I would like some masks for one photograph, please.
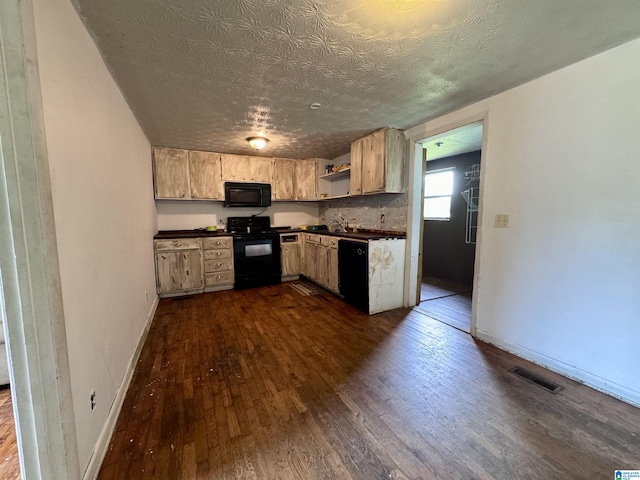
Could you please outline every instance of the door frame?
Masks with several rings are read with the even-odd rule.
[[[5,326],[13,404],[22,479],[79,479],[80,475],[61,289],[48,160],[39,77],[33,5],[31,0],[3,0],[0,4],[0,245],[0,310]]]
[[[490,114],[489,109],[483,108],[479,111],[434,127],[437,121],[429,122],[410,129],[405,132],[409,146],[408,191],[408,203],[407,246],[405,260],[405,306],[414,306],[419,304],[422,266],[423,234],[424,227],[423,212],[424,169],[426,168],[426,159],[422,142],[427,139],[475,122],[482,121],[483,125],[481,155],[480,186],[480,194],[478,214],[478,230],[475,253],[470,334],[476,337],[479,299],[482,295],[481,282],[482,269],[483,225],[485,199],[487,195],[487,179],[489,174],[488,161]]]

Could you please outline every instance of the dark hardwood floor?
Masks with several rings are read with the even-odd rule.
[[[467,333],[470,333],[471,313],[471,296],[472,287],[469,285],[453,282],[433,277],[423,277],[421,284],[421,301],[419,305],[415,307],[418,311]]]
[[[185,299],[161,300],[101,470],[99,479],[423,479],[609,479],[616,468],[640,468],[640,410],[501,351],[414,310],[403,309],[368,317],[330,294],[303,296],[285,284],[251,290],[218,292]],[[507,372],[513,365],[520,365],[565,386],[556,396]]]
[[[15,480],[21,478],[17,442],[12,403],[11,390],[7,385],[0,388],[0,479],[7,480]]]

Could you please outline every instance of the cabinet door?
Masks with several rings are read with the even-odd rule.
[[[317,200],[317,178],[316,159],[301,159],[295,161],[295,182],[296,200]]]
[[[385,143],[386,135],[386,130],[380,130],[364,138],[362,158],[362,189],[363,193],[383,192],[385,189],[385,177],[386,147]]]
[[[221,154],[221,161],[222,181],[250,181],[249,164],[249,156],[227,154]]]
[[[319,284],[324,287],[328,287],[328,280],[329,276],[328,267],[328,256],[329,248],[318,244],[316,247],[316,261],[317,269],[315,281]]]
[[[359,139],[359,140],[352,142],[351,146],[350,163],[351,161],[350,178],[350,196],[362,195],[362,165],[363,143],[363,139]]]
[[[312,243],[308,242],[304,244],[304,270],[303,274],[308,278],[315,281],[317,277],[316,256],[316,245]]]
[[[189,151],[189,164],[191,191],[191,198],[196,199],[222,199],[221,170],[221,164],[220,155],[215,153],[195,151]]]
[[[249,159],[249,181],[261,183],[272,183],[272,169],[273,159],[270,157],[264,157],[250,156]]]
[[[404,191],[404,176],[405,150],[406,139],[402,131],[394,129],[386,129],[386,135],[385,186],[384,191],[390,193],[400,193]]]
[[[272,200],[295,200],[295,195],[294,184],[296,160],[281,158],[274,158],[273,163]]]
[[[158,199],[188,199],[190,195],[189,168],[188,151],[168,148],[154,148],[153,154],[155,196]]]
[[[176,250],[168,251],[158,252],[156,256],[157,281],[158,293],[186,291],[201,288],[203,284],[202,255],[200,250]]]
[[[179,290],[178,275],[175,273],[179,271],[179,261],[180,253],[177,251],[164,251],[166,252],[157,253],[156,258],[157,289],[159,294],[169,292],[173,292]]]
[[[338,258],[338,252],[337,248],[330,248],[328,251],[328,277],[327,288],[332,291],[338,293],[339,289],[338,285],[339,281]]]
[[[298,275],[301,273],[300,256],[300,245],[296,243],[291,243],[287,244],[282,244],[281,249],[282,272],[282,276]]]

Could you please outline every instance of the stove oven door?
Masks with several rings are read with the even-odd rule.
[[[260,235],[256,236],[234,236],[234,254],[235,288],[239,289],[280,283],[281,279],[280,246],[279,235]]]

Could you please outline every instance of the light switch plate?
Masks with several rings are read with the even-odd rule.
[[[509,215],[507,214],[496,214],[495,217],[495,221],[494,226],[498,228],[508,228],[509,224]]]

